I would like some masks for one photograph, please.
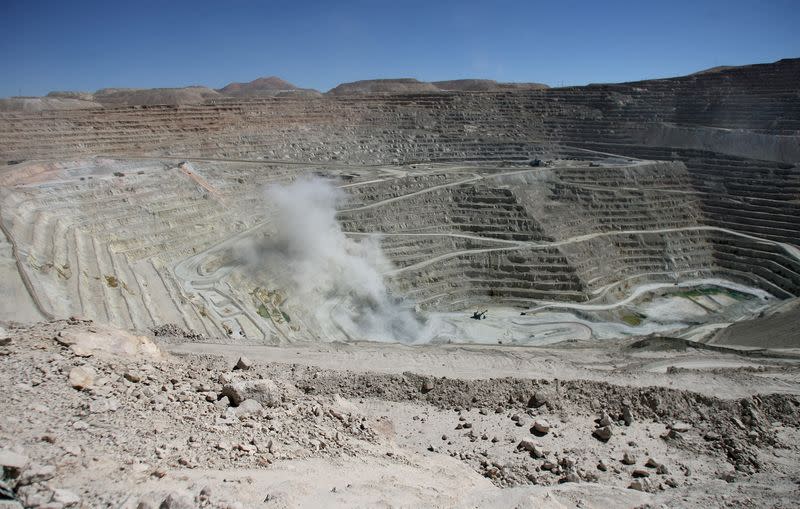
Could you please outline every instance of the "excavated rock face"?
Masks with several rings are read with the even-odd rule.
[[[64,317],[77,314],[120,327],[156,331],[165,341],[214,340],[282,343],[306,339],[382,339],[354,332],[337,319],[347,312],[323,313],[324,299],[298,299],[283,280],[287,264],[266,262],[259,249],[275,234],[274,212],[264,195],[264,185],[283,183],[311,173],[347,189],[335,219],[350,239],[381,233],[380,251],[393,266],[380,269],[393,296],[404,296],[420,310],[445,312],[492,304],[529,309],[545,304],[621,301],[638,285],[721,279],[761,290],[781,300],[800,295],[799,167],[792,148],[798,145],[800,59],[672,79],[571,88],[472,93],[419,90],[422,83],[408,80],[362,83],[365,92],[386,86],[384,92],[310,98],[226,99],[180,107],[160,105],[33,114],[0,112],[0,160],[10,163],[0,175],[0,214],[8,238],[1,246],[13,294],[30,317]],[[564,338],[593,339],[600,334],[584,322],[613,321],[633,326],[659,316],[625,310],[615,314],[577,316]],[[269,78],[228,89],[289,89],[290,85]],[[756,310],[751,302],[725,318],[729,323]],[[124,97],[141,91],[107,90],[94,97]],[[148,156],[152,159],[109,159],[115,154]],[[85,96],[56,95],[53,100],[85,100]],[[191,158],[244,159],[248,161],[195,161]],[[0,319],[15,319],[10,312],[0,310]],[[218,94],[193,87],[191,94]],[[24,162],[32,158],[56,158],[52,161]]]
[[[356,242],[380,232],[379,249],[393,266],[380,268],[392,293],[412,299],[423,310],[444,311],[491,305],[534,307],[539,301],[582,303],[613,290],[625,295],[631,285],[654,283],[665,285],[701,278],[722,278],[763,290],[780,299],[800,293],[800,261],[785,242],[795,237],[794,226],[773,199],[771,219],[747,220],[698,201],[687,166],[679,162],[621,161],[596,163],[555,160],[543,167],[511,166],[506,168],[439,166],[434,170],[406,167],[404,173],[332,170],[323,175],[349,187],[338,211],[330,211],[340,229]],[[153,330],[162,341],[201,341],[206,338],[277,343],[305,339],[347,339],[330,320],[338,315],[319,315],[323,301],[298,299],[291,291],[286,262],[277,262],[258,251],[275,236],[274,210],[264,197],[263,184],[284,182],[303,174],[292,166],[276,164],[143,162],[94,159],[74,163],[22,164],[7,175],[0,215],[16,218],[8,224],[9,235],[25,258],[18,259],[44,317],[81,315],[117,326]],[[585,328],[576,328],[573,337],[587,338]],[[26,294],[26,280],[18,279],[19,294]],[[10,275],[21,278],[12,258]],[[735,206],[726,197],[714,202]],[[91,343],[92,333],[79,340]],[[765,226],[773,221],[782,228]]]
[[[662,506],[789,505],[796,497],[800,408],[796,365],[786,352],[731,352],[719,344],[762,345],[741,335],[779,331],[768,346],[797,347],[791,299],[800,293],[800,171],[798,161],[800,59],[666,80],[545,90],[520,90],[487,83],[378,82],[351,84],[323,97],[272,79],[226,87],[234,99],[206,89],[159,91],[108,90],[93,95],[119,107],[40,112],[48,103],[84,107],[87,95],[56,94],[44,101],[0,102],[0,261],[4,295],[0,309],[0,385],[11,411],[0,416],[0,505],[15,507],[237,507],[229,499],[249,497],[249,505],[364,505],[411,493],[406,506],[499,505]],[[382,339],[358,329],[359,319],[381,308],[420,319],[418,339],[451,342],[503,331],[496,341],[562,341],[552,348],[344,344],[333,341]],[[313,179],[339,191],[322,215],[328,230],[312,229],[317,204],[301,204],[287,217],[265,189],[299,179]],[[713,337],[710,344],[667,336],[714,326],[758,313],[759,320]],[[642,289],[694,307],[675,321],[670,303],[638,307]],[[338,253],[348,264],[308,255],[290,241],[293,227],[316,253]],[[300,340],[331,343],[263,349]],[[70,316],[27,327],[12,322]],[[665,334],[619,339],[655,327]],[[155,332],[160,345],[130,330]],[[346,285],[313,286],[329,277]],[[482,92],[441,91],[440,86]],[[167,356],[164,343],[182,355]]]

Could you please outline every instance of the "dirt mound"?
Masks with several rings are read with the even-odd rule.
[[[271,360],[249,362],[246,369],[236,369],[231,360],[207,355],[109,355],[107,351],[75,351],[76,338],[100,347],[111,333],[86,320],[71,319],[22,328],[10,324],[0,348],[0,380],[11,408],[21,408],[25,418],[7,417],[0,431],[0,464],[6,496],[27,506],[43,506],[42,499],[60,502],[57,507],[92,506],[230,507],[235,500],[249,508],[267,500],[267,507],[308,506],[312,498],[326,506],[368,505],[376,500],[390,500],[398,505],[419,506],[435,492],[436,506],[497,506],[518,498],[540,508],[555,496],[573,506],[717,506],[733,484],[757,506],[791,500],[795,486],[800,405],[795,394],[762,394],[729,400],[668,387],[637,387],[586,380],[528,379],[515,377],[468,380],[458,378],[348,371],[347,363],[333,370]],[[88,463],[75,460],[90,455],[98,459]]]
[[[327,92],[327,94],[334,95],[346,95],[380,93],[412,93],[437,92],[441,90],[431,83],[421,82],[412,78],[400,78],[398,79],[387,79],[365,80],[341,84]]]
[[[220,89],[216,89],[220,94],[237,97],[246,96],[274,95],[280,92],[304,90],[295,85],[275,76],[269,77],[262,77],[246,83],[233,82]]]
[[[452,80],[431,82],[433,85],[442,90],[449,91],[493,91],[516,90],[529,90],[548,89],[548,85],[537,83],[501,83],[493,80],[483,79],[461,79],[459,80]]]
[[[651,336],[636,341],[630,344],[627,348],[632,350],[645,351],[686,351],[689,342],[682,339],[657,336]]]
[[[690,76],[716,73],[733,69],[734,69],[738,66],[726,66],[717,66],[713,67],[690,74]]]
[[[800,348],[800,332],[798,328],[800,321],[800,297],[782,303],[755,319],[738,322],[718,332],[708,343],[716,345],[763,348]]]
[[[0,112],[35,112],[51,110],[69,110],[82,109],[101,108],[104,106],[98,102],[73,98],[49,97],[11,97],[0,99]]]
[[[93,96],[95,101],[107,105],[121,106],[144,105],[173,105],[202,103],[210,99],[220,98],[220,94],[214,90],[199,85],[181,88],[128,89],[116,88],[109,88],[98,90]]]
[[[47,98],[74,99],[82,100],[87,101],[94,101],[94,94],[90,92],[82,91],[52,91],[47,94]]]
[[[536,83],[500,83],[494,80],[482,79],[466,79],[429,82],[424,82],[411,78],[402,78],[398,79],[387,79],[365,80],[341,84],[326,93],[333,95],[351,95],[381,93],[424,93],[442,91],[465,92],[490,92],[512,90],[529,90],[548,89],[547,85]]]

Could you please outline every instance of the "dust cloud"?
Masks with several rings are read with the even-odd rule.
[[[390,294],[381,273],[391,268],[391,263],[382,253],[379,236],[370,236],[360,242],[346,236],[336,218],[337,205],[345,199],[345,194],[328,180],[317,177],[299,179],[289,184],[269,186],[265,191],[266,204],[270,212],[274,233],[262,248],[261,256],[279,259],[289,286],[290,298],[314,309],[319,321],[334,321],[352,339],[411,342],[421,340],[425,327],[424,320],[414,311],[413,303]]]

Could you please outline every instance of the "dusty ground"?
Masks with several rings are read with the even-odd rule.
[[[369,344],[274,348],[182,343],[171,337],[159,348],[148,338],[74,319],[18,328],[6,324],[0,362],[0,381],[7,411],[0,418],[0,459],[5,467],[3,493],[29,507],[318,507],[322,506],[597,507],[794,507],[800,478],[800,371],[790,351],[773,358],[689,348],[668,340],[620,341],[590,348],[577,343],[541,348],[459,346],[421,347]],[[242,354],[250,359],[250,369],[233,369]],[[594,431],[606,427],[611,437],[602,442]],[[690,358],[704,362],[681,368]]]

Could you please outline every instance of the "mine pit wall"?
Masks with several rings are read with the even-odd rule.
[[[20,259],[30,277],[35,293],[49,312],[59,317],[77,315],[121,326],[144,330],[155,324],[172,323],[213,336],[219,335],[221,330],[216,322],[202,313],[202,303],[185,294],[171,272],[171,264],[250,225],[259,217],[252,214],[252,200],[240,194],[242,209],[232,208],[223,210],[218,203],[198,192],[198,188],[176,172],[162,169],[117,178],[110,175],[85,181],[6,189],[1,206],[4,221],[19,246]],[[260,194],[260,186],[253,186],[252,193]]]
[[[32,113],[0,114],[0,159],[12,160],[42,158],[61,158],[74,155],[99,154],[167,155],[235,159],[286,159],[298,161],[337,161],[359,163],[380,163],[428,161],[499,160],[524,160],[542,151],[536,139],[546,115],[568,113],[582,109],[549,104],[531,96],[508,94],[493,101],[479,94],[436,94],[429,96],[423,95],[310,99],[285,98],[186,106],[161,106]]]
[[[693,189],[686,166],[680,162],[644,162],[631,166],[546,168],[493,178],[480,184],[469,183],[415,196],[386,207],[343,214],[341,218],[346,229],[395,233],[420,229],[431,234],[426,237],[388,237],[383,241],[387,254],[400,267],[410,268],[394,277],[395,289],[416,299],[423,307],[438,309],[459,309],[473,304],[489,302],[525,306],[537,300],[585,301],[607,287],[629,287],[653,281],[671,283],[709,277],[718,277],[761,288],[782,298],[797,294],[798,262],[779,246],[707,227],[701,203]],[[439,237],[432,233],[465,232],[485,238],[487,242]],[[531,247],[490,243],[491,238],[534,243]],[[466,251],[428,264],[424,262],[446,253]],[[385,196],[376,190],[384,183],[369,189],[369,196]],[[398,196],[404,193],[394,181],[391,187]],[[411,189],[417,189],[421,182],[416,176]]]
[[[426,302],[454,308],[479,298],[511,303],[533,299],[584,300],[613,280],[720,274],[756,285],[779,296],[800,295],[798,262],[778,246],[723,232],[695,230],[626,234],[627,230],[657,230],[708,225],[798,247],[800,239],[800,168],[795,163],[791,144],[800,139],[800,59],[672,80],[522,92],[418,94],[297,99],[233,100],[190,106],[161,106],[27,113],[0,113],[0,161],[104,154],[317,161],[350,164],[527,160],[557,156],[588,160],[611,154],[666,162],[629,168],[607,167],[559,170],[518,185],[465,185],[341,217],[347,230],[401,232],[425,226],[434,231],[472,234],[500,240],[550,242],[596,233],[604,235],[548,249],[466,253],[398,274],[394,281]],[[167,179],[142,180],[127,188],[77,185],[19,204],[18,211],[4,198],[3,215],[19,242],[32,255],[31,275],[45,294],[57,286],[50,308],[99,317],[123,325],[170,320],[200,331],[220,332],[214,321],[204,316],[165,269],[169,264],[252,224],[252,216],[225,213],[211,200],[196,196],[196,188],[172,175]],[[436,240],[418,254],[398,244],[397,265],[404,268],[454,250],[495,249],[479,240]],[[238,169],[214,182],[236,196],[244,211],[259,199],[243,190],[256,182],[258,170],[243,184],[236,183]],[[124,281],[133,291],[119,296],[103,277],[112,269],[140,281]],[[395,192],[376,186],[363,205]],[[74,300],[60,301],[58,295],[78,295]]]
[[[636,131],[641,136],[632,136],[633,140],[644,146],[668,147],[709,151],[751,159],[773,161],[793,164],[800,161],[800,143],[797,136],[768,134],[744,130],[734,131],[716,128],[679,126],[663,124],[659,125],[651,125]]]
[[[750,238],[746,234],[779,242],[798,243],[793,231],[785,235],[775,235],[774,224],[782,219],[780,214],[761,223],[757,218],[734,224],[744,214],[736,214],[733,220],[716,212],[710,217],[712,195],[694,192],[693,177],[684,164],[679,162],[641,163],[632,167],[569,168],[553,170],[552,177],[539,183],[532,199],[524,200],[530,212],[543,227],[544,233],[558,240],[571,236],[598,233],[597,237],[561,246],[571,265],[575,267],[588,290],[596,290],[616,280],[632,282],[685,280],[702,277],[717,276],[761,288],[781,298],[798,295],[798,272],[800,261],[779,245]],[[732,232],[708,229],[706,225],[728,229]],[[514,192],[524,194],[527,188],[522,185]],[[754,227],[742,228],[743,223]],[[744,230],[745,235],[736,235]]]
[[[746,159],[712,152],[659,147],[623,146],[592,143],[582,145],[595,150],[614,150],[619,154],[631,157],[682,161],[686,165],[690,184],[689,188],[694,191],[706,224],[726,228],[796,246],[800,245],[800,223],[796,220],[800,212],[800,166],[772,161]]]
[[[708,146],[716,152],[782,162],[797,163],[791,141],[800,135],[800,58],[689,77],[620,84],[509,92],[403,94],[243,100],[230,99],[196,105],[176,106],[142,106],[84,110],[0,113],[0,161],[92,154],[174,155],[178,157],[202,157],[379,163],[429,161],[486,160],[521,160],[541,152],[545,144],[596,143],[614,145],[680,144],[673,148]],[[747,133],[711,134],[715,130],[746,130],[757,134],[749,138]],[[685,129],[694,129],[691,140],[683,137]],[[651,140],[645,133],[662,133]]]
[[[411,271],[396,279],[393,286],[405,295],[415,300],[421,307],[443,311],[462,310],[476,304],[494,303],[507,305],[526,306],[538,299],[565,301],[584,301],[587,297],[583,287],[573,268],[558,249],[495,251],[476,254],[468,253],[431,264],[420,269]]]
[[[462,310],[483,302],[524,307],[541,300],[583,302],[608,285],[681,280],[717,276],[760,287],[780,297],[800,294],[800,265],[778,245],[704,228],[705,214],[687,180],[687,168],[680,162],[647,162],[629,166],[590,166],[531,169],[525,173],[460,183],[468,173],[430,173],[353,188],[351,204],[361,207],[339,215],[346,231],[387,232],[382,244],[400,272],[391,277],[393,287],[429,309]],[[283,178],[281,168],[233,168],[211,164],[199,169],[228,202],[223,207],[174,168],[149,169],[139,174],[7,189],[0,207],[6,225],[20,246],[23,262],[46,309],[59,316],[78,315],[142,330],[155,324],[172,323],[218,338],[226,335],[220,320],[201,297],[187,293],[173,271],[174,264],[258,223],[257,209],[264,177]],[[372,207],[368,205],[444,184],[453,184]]]

